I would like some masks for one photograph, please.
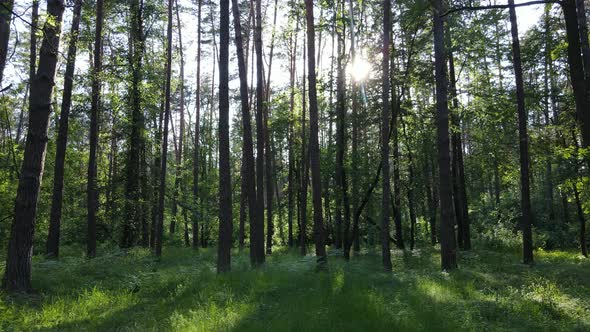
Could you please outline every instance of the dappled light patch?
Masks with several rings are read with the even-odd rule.
[[[405,331],[503,330],[514,329],[564,331],[590,328],[588,274],[589,262],[577,260],[572,252],[542,253],[533,268],[523,266],[518,255],[481,249],[460,256],[460,270],[445,274],[438,268],[439,258],[436,250],[424,248],[417,255],[394,250],[393,273],[384,273],[380,267],[380,257],[369,251],[346,262],[338,256],[330,257],[328,273],[315,273],[315,256],[302,257],[296,252],[277,249],[263,267],[250,269],[248,252],[234,254],[232,273],[217,275],[214,268],[215,250],[210,248],[196,253],[190,249],[170,247],[158,263],[146,250],[114,250],[91,261],[73,256],[65,256],[55,263],[41,259],[34,264],[34,283],[39,295],[23,297],[0,295],[0,330],[23,329],[27,330],[44,329],[77,331],[81,329],[103,330],[254,331],[372,331],[401,330]]]

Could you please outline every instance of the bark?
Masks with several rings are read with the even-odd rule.
[[[382,64],[382,95],[383,105],[381,111],[381,154],[382,184],[381,225],[381,238],[382,260],[383,268],[387,271],[391,271],[392,267],[389,241],[390,219],[390,208],[389,204],[390,194],[390,176],[389,153],[389,132],[390,102],[389,98],[390,94],[390,62],[390,46],[391,24],[391,4],[390,0],[383,0],[383,11],[384,15],[383,24],[383,40],[382,51],[383,55]]]
[[[157,122],[154,118],[154,128],[157,129],[154,139],[154,145],[155,149],[154,158],[154,162],[152,168],[152,207],[151,214],[150,237],[150,248],[155,250],[156,246],[156,242],[159,216],[159,190],[161,171],[161,152],[162,130],[164,111],[164,102],[162,101],[160,108],[159,118]]]
[[[295,175],[295,159],[294,142],[295,138],[294,125],[295,116],[294,112],[295,98],[295,80],[296,64],[297,42],[299,23],[297,20],[294,35],[291,35],[290,42],[290,86],[289,109],[290,118],[289,118],[288,157],[289,164],[288,177],[288,247],[294,247],[293,232],[293,222],[294,198],[295,191],[297,187]]]
[[[359,92],[357,83],[353,81],[352,92],[352,117],[351,121],[352,125],[352,147],[351,156],[352,160],[351,169],[351,189],[352,193],[351,197],[352,203],[352,211],[358,210],[360,191],[359,180],[359,166],[360,162],[359,153],[359,112]],[[351,239],[346,239],[352,242],[354,252],[360,252],[359,222],[358,218],[353,218]],[[353,24],[353,13],[352,0],[349,0],[351,21]],[[351,28],[351,39],[355,37],[354,24]],[[352,51],[356,53],[356,48],[353,43]],[[354,58],[356,54],[352,56]]]
[[[217,265],[217,272],[220,273],[231,271],[232,220],[232,195],[230,165],[229,126],[229,57],[229,0],[220,0],[220,37],[219,60],[219,127],[218,131],[219,139],[219,219],[219,231]]]
[[[69,116],[72,100],[72,94],[77,46],[78,34],[80,23],[82,0],[77,0],[74,5],[74,15],[72,21],[68,46],[68,50],[64,80],[64,89],[59,120],[58,134],[56,142],[56,151],[53,184],[52,202],[46,251],[47,256],[52,257],[59,257],[59,251],[60,230],[63,201],[64,170],[65,158],[68,136]]]
[[[32,246],[34,234],[38,199],[44,167],[44,163],[48,138],[47,133],[50,114],[54,79],[58,59],[57,55],[64,5],[63,1],[57,0],[47,0],[47,14],[51,16],[55,24],[45,24],[43,29],[44,35],[40,52],[39,65],[36,75],[31,81],[31,93],[34,97],[29,106],[29,124],[14,210],[14,218],[12,223],[4,276],[2,282],[2,287],[8,291],[29,291],[31,287],[31,272]]]
[[[440,16],[444,12],[443,5],[443,0],[434,0],[434,39],[435,61],[436,97],[437,121],[437,136],[439,179],[440,209],[440,233],[441,255],[441,268],[444,270],[452,270],[457,268],[456,247],[455,237],[452,216],[452,202],[450,160],[449,135],[448,85],[446,67],[446,56],[444,30],[444,18]]]
[[[184,106],[185,102],[184,71],[184,55],[182,39],[182,32],[179,11],[178,0],[175,0],[176,14],[178,29],[178,34],[180,62],[180,97],[179,106],[180,120],[178,142],[178,148],[175,155],[176,161],[175,188],[173,194],[173,201],[172,210],[173,217],[170,226],[170,232],[172,235],[175,231],[176,223],[178,219],[179,192],[184,192],[184,181],[182,181],[182,167],[184,156],[185,124],[185,117]],[[184,221],[186,230],[186,220],[184,220]],[[181,207],[184,202],[180,202]]]
[[[521,208],[522,210],[521,223],[523,235],[523,260],[524,264],[533,264],[532,229],[532,215],[530,197],[529,172],[529,155],[528,144],[527,121],[527,115],[525,105],[524,85],[518,33],[517,20],[514,5],[514,0],[509,0],[510,9],[509,7],[511,27],[512,41],[513,62],[515,74],[516,93],[518,113],[519,135],[520,167],[521,195]]]
[[[273,192],[273,174],[272,161],[273,159],[271,141],[270,130],[268,124],[268,120],[270,116],[270,109],[269,111],[271,89],[270,88],[270,82],[274,49],[275,30],[277,17],[278,1],[275,0],[274,9],[273,28],[271,40],[268,70],[266,85],[266,97],[264,107],[264,128],[265,150],[265,164],[266,196],[267,227],[266,240],[266,254],[272,254],[272,238],[274,233],[273,214],[273,206],[272,202]]]
[[[345,71],[344,67],[345,45],[345,24],[343,27],[337,31],[338,43],[337,76],[336,100],[337,98],[336,115],[336,137],[337,141],[336,146],[337,150],[336,155],[335,173],[336,185],[335,219],[334,232],[334,240],[336,249],[342,248],[343,242],[342,223],[343,225],[343,208],[345,209],[344,203],[345,189],[345,177],[344,162],[346,142],[345,124],[346,120]],[[341,18],[343,20],[343,0],[338,5]]]
[[[573,90],[576,109],[576,116],[581,128],[582,138],[582,145],[585,149],[590,143],[590,102],[588,98],[590,95],[586,87],[589,83],[585,81],[583,59],[580,50],[581,46],[580,39],[580,33],[577,19],[576,6],[575,0],[563,0],[562,6],[565,22],[567,41],[567,50],[570,79]]]
[[[125,206],[126,215],[123,224],[123,229],[121,243],[121,247],[126,248],[133,246],[136,242],[138,230],[141,222],[141,216],[143,209],[141,205],[141,183],[139,175],[141,171],[141,166],[142,134],[144,121],[141,106],[141,92],[140,88],[142,71],[143,41],[142,16],[143,8],[139,0],[135,0],[130,3],[131,22],[129,63],[132,77],[130,91],[131,127],[128,146],[126,171]]]
[[[103,12],[104,0],[97,0],[96,5],[96,25],[94,45],[94,54],[92,72],[92,93],[90,123],[90,146],[87,182],[87,208],[88,212],[87,221],[87,256],[91,258],[96,255],[96,215],[98,211],[97,161],[98,139],[99,124],[100,95],[102,68],[102,44]]]
[[[256,194],[257,201],[256,210],[256,223],[250,226],[253,227],[251,238],[251,262],[253,266],[261,265],[265,262],[264,243],[264,167],[264,126],[263,122],[264,104],[265,97],[264,92],[263,62],[262,45],[262,23],[261,0],[256,0],[255,19],[255,36],[256,64],[256,136],[257,136],[256,147],[257,152],[256,157],[256,185],[257,183]]]
[[[450,92],[452,99],[453,112],[451,114],[452,131],[451,138],[452,150],[453,182],[455,205],[455,214],[458,226],[458,242],[461,249],[467,250],[471,249],[470,229],[470,225],[468,213],[468,206],[466,194],[466,190],[464,170],[461,122],[459,111],[459,103],[457,95],[456,78],[454,60],[453,54],[451,50],[452,46],[450,36],[448,36],[449,46],[448,60],[449,64]]]
[[[168,147],[168,127],[170,116],[171,75],[172,68],[172,19],[173,0],[168,0],[168,16],[167,35],[166,58],[165,98],[164,107],[163,132],[161,151],[160,179],[158,203],[158,218],[156,228],[155,253],[160,258],[162,250],[164,218],[166,183]]]
[[[199,206],[198,202],[199,196],[199,168],[200,146],[200,128],[201,94],[200,95],[201,75],[201,25],[202,1],[198,0],[197,9],[198,13],[197,36],[197,78],[195,103],[196,105],[194,144],[193,167],[193,184],[192,188],[193,196],[193,202],[192,241],[192,248],[196,250],[198,249],[199,227]]]
[[[317,94],[316,67],[315,62],[315,29],[314,25],[313,0],[305,0],[306,10],[307,32],[307,46],[309,54],[308,60],[309,94],[310,118],[310,128],[309,149],[312,180],[312,195],[314,226],[314,235],[315,249],[317,258],[318,268],[327,268],[327,258],[325,246],[325,231],[323,223],[322,204],[321,176],[320,167],[320,154],[318,132],[319,134]]]
[[[300,212],[299,239],[300,251],[301,255],[307,255],[307,213],[309,173],[309,149],[306,149],[306,94],[306,70],[305,70],[307,58],[307,48],[303,44],[303,60],[302,95],[301,133],[301,155],[299,204]]]
[[[544,82],[544,121],[546,136],[545,144],[547,147],[547,157],[545,170],[546,172],[546,180],[545,202],[548,213],[548,218],[550,223],[553,223],[555,219],[554,196],[554,189],[553,178],[551,142],[552,140],[551,134],[550,111],[551,102],[549,101],[555,99],[550,97],[553,92],[553,86],[550,86],[550,74],[549,69],[552,68],[551,49],[550,12],[550,7],[546,5],[544,16],[545,25],[544,76],[543,74]]]
[[[579,236],[579,240],[580,244],[581,252],[583,256],[588,257],[588,249],[586,239],[586,222],[583,209],[580,198],[580,194],[578,190],[574,184],[573,189],[574,196],[576,204],[578,219],[580,223]]]
[[[401,117],[400,112],[400,105],[397,101],[397,96],[394,89],[391,89],[392,102],[391,103],[392,115],[391,128],[393,143],[393,171],[394,187],[392,204],[393,202],[393,213],[395,228],[395,244],[398,249],[405,249],[402,224],[401,203],[401,188],[400,165],[399,140],[398,127],[399,127],[398,123]],[[393,56],[392,54],[391,59],[393,65]]]
[[[14,3],[14,0],[0,0],[1,7],[0,8],[0,87],[3,81],[3,75],[7,59],[8,51],[8,46],[9,42],[11,21],[12,15],[12,11]]]
[[[242,159],[242,179],[244,194],[248,204],[248,213],[249,213],[251,248],[250,252],[252,264],[257,264],[258,258],[253,256],[256,250],[252,246],[252,239],[256,237],[255,228],[258,218],[257,214],[258,210],[258,205],[256,193],[253,147],[253,143],[250,110],[248,96],[247,71],[247,67],[244,56],[239,9],[237,0],[232,0],[232,6],[235,34],[235,41],[237,52],[240,83],[240,95],[242,118],[243,134]],[[243,225],[240,223],[240,247],[243,247]]]

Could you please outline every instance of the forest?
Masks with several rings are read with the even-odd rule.
[[[579,0],[0,0],[0,331],[590,331],[590,259],[586,220],[590,215],[590,49],[588,25],[590,2]]]

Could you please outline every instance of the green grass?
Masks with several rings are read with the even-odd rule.
[[[380,257],[374,253],[365,253],[345,263],[335,251],[329,258],[329,272],[315,272],[315,258],[301,257],[284,249],[267,258],[266,266],[256,270],[250,269],[248,254],[235,252],[232,258],[232,272],[224,275],[215,275],[215,249],[202,250],[197,254],[190,249],[166,247],[161,261],[156,261],[147,250],[135,249],[128,252],[113,250],[92,260],[82,259],[82,251],[66,247],[59,262],[35,258],[33,283],[37,293],[33,295],[8,295],[0,293],[0,331],[41,330],[78,331],[82,330],[119,331],[443,331],[529,330],[534,331],[590,331],[590,261],[570,252],[536,252],[537,264],[531,268],[519,264],[520,258],[514,254],[480,249],[460,254],[460,270],[450,273],[439,272],[438,253],[432,249],[394,252],[394,273],[383,273],[380,268]]]

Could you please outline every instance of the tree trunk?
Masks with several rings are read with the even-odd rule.
[[[44,163],[48,138],[47,133],[48,125],[51,109],[52,94],[54,85],[54,79],[58,58],[55,49],[59,42],[64,4],[62,0],[47,0],[47,12],[53,19],[53,24],[45,24],[43,29],[44,34],[37,73],[31,81],[31,93],[34,97],[29,106],[29,123],[23,161],[20,175],[15,203],[14,218],[11,228],[11,234],[8,246],[8,251],[4,276],[2,282],[2,287],[8,291],[29,291],[31,287],[31,272],[32,246],[34,234],[38,199],[44,167]]]
[[[443,0],[434,0],[434,38],[436,93],[437,125],[438,164],[439,170],[440,220],[441,265],[442,270],[452,270],[457,268],[456,247],[455,237],[452,216],[452,201],[451,182],[450,159],[449,136],[448,84],[446,66],[446,52],[444,44],[445,40],[444,33],[444,18],[441,16],[444,11]]]
[[[581,128],[582,138],[582,145],[585,149],[590,143],[590,111],[589,107],[590,103],[588,99],[590,95],[586,87],[589,83],[585,81],[583,59],[580,53],[580,33],[577,19],[576,6],[575,0],[565,0],[561,3],[564,15],[567,39],[567,48],[568,62],[570,73],[570,79],[573,90],[576,108],[576,116]]]
[[[279,1],[275,0],[274,6],[273,27],[271,39],[269,59],[267,79],[266,82],[266,95],[264,107],[264,128],[265,150],[265,163],[266,195],[267,228],[266,239],[266,253],[271,255],[274,230],[273,217],[273,203],[272,205],[273,191],[272,185],[273,183],[273,173],[272,162],[273,158],[272,151],[270,131],[268,124],[268,120],[270,116],[270,112],[269,108],[271,91],[270,84],[272,65],[274,50],[275,33],[277,16],[278,2]]]
[[[58,135],[56,143],[56,150],[51,210],[48,236],[46,248],[46,254],[50,257],[59,257],[60,228],[62,212],[63,200],[64,166],[68,135],[69,116],[72,98],[73,80],[74,76],[78,34],[80,23],[82,0],[77,0],[74,5],[74,14],[71,27],[64,81],[64,89],[60,114],[59,121]]]
[[[183,202],[178,203],[180,192],[184,192],[184,181],[182,181],[182,166],[184,155],[185,125],[185,118],[184,105],[185,101],[184,70],[184,56],[182,38],[182,32],[179,11],[178,0],[175,0],[176,16],[178,27],[178,34],[180,62],[180,97],[179,106],[180,120],[178,142],[178,148],[175,155],[176,159],[175,187],[173,193],[173,203],[172,210],[173,217],[170,226],[170,232],[172,235],[175,231],[176,223],[178,219],[178,206],[184,206]]]
[[[3,74],[5,67],[7,58],[10,33],[11,20],[12,16],[12,11],[14,3],[14,0],[0,0],[0,61],[0,88],[3,81]]]
[[[383,55],[382,62],[382,95],[383,105],[381,111],[381,162],[382,176],[381,233],[382,265],[387,272],[392,270],[389,233],[390,227],[390,208],[389,204],[390,194],[389,142],[390,92],[390,62],[390,46],[391,24],[391,4],[390,0],[383,0],[383,11],[384,15],[383,24],[383,40],[382,51]]]
[[[160,257],[162,250],[164,218],[166,183],[168,147],[168,127],[170,116],[171,75],[172,67],[172,38],[173,0],[168,0],[168,16],[167,35],[166,58],[165,98],[163,128],[163,132],[161,152],[160,181],[158,203],[158,218],[156,230],[155,251],[156,256]]]
[[[523,235],[523,260],[524,264],[533,264],[532,231],[532,216],[530,198],[529,173],[529,156],[528,145],[527,122],[527,115],[525,105],[525,100],[523,76],[516,13],[514,5],[514,0],[509,0],[510,9],[509,7],[512,39],[513,65],[514,65],[519,129],[520,170],[521,190],[521,208],[522,210],[521,223]]]
[[[314,25],[313,0],[305,0],[306,10],[307,32],[307,46],[309,54],[308,60],[309,94],[310,118],[310,128],[309,149],[312,178],[312,198],[314,214],[314,235],[315,249],[317,258],[318,268],[325,268],[327,263],[327,258],[325,246],[325,231],[323,223],[322,206],[321,174],[320,171],[320,157],[319,140],[318,136],[319,128],[317,97],[317,90],[315,58],[315,29]]]
[[[306,149],[306,102],[306,73],[307,49],[304,42],[303,49],[303,66],[302,85],[302,101],[301,124],[301,156],[300,179],[300,194],[299,201],[300,215],[299,236],[300,252],[304,257],[307,253],[307,214],[309,171],[309,149]]]
[[[136,242],[138,230],[141,222],[141,216],[143,209],[141,205],[141,185],[139,176],[141,168],[141,156],[143,123],[144,123],[141,105],[141,91],[140,87],[142,76],[143,36],[142,21],[142,14],[143,10],[142,5],[139,0],[135,0],[130,3],[131,22],[129,63],[132,76],[132,80],[130,89],[131,127],[128,146],[126,172],[125,205],[126,215],[123,224],[123,229],[121,243],[121,247],[126,248],[133,246]]]
[[[336,97],[337,101],[336,112],[336,141],[337,139],[336,148],[337,149],[336,156],[335,172],[336,186],[335,218],[334,233],[335,249],[341,249],[343,244],[342,223],[343,225],[343,207],[345,210],[344,201],[345,192],[344,185],[345,177],[344,162],[346,143],[345,125],[346,121],[345,71],[344,67],[345,47],[345,24],[342,24],[342,28],[337,29],[338,46],[337,71],[337,86]],[[344,20],[344,7],[344,1],[339,1],[337,6],[341,16],[340,19]]]
[[[217,267],[218,273],[231,271],[232,220],[232,195],[230,165],[229,126],[229,72],[228,68],[229,64],[229,0],[220,0],[220,37],[219,60],[219,127],[218,131],[219,139],[219,234],[218,246]]]
[[[455,203],[455,213],[458,226],[458,239],[459,247],[465,250],[471,249],[470,229],[468,211],[468,207],[466,194],[464,170],[463,155],[463,148],[461,134],[462,135],[459,104],[457,93],[454,59],[452,51],[451,37],[447,36],[449,43],[449,49],[448,58],[449,66],[450,92],[452,100],[453,111],[451,114],[452,131],[451,138],[452,151],[453,183]]]
[[[150,239],[150,246],[155,252],[159,215],[159,190],[161,171],[161,151],[162,131],[164,112],[164,102],[161,102],[160,109],[159,118],[157,122],[154,119],[154,129],[157,130],[155,135],[154,142],[155,151],[154,152],[154,162],[152,168],[152,205],[151,216]]]
[[[200,122],[201,96],[200,92],[201,78],[201,68],[200,64],[201,58],[201,23],[202,1],[198,0],[197,8],[198,6],[197,43],[197,81],[195,102],[196,106],[194,144],[193,167],[193,185],[192,189],[193,193],[193,201],[192,242],[192,248],[196,250],[198,249],[199,225],[199,213],[198,215],[199,207],[198,201],[199,195],[199,179],[200,135]]]
[[[241,26],[238,4],[238,0],[232,0],[232,6],[235,34],[235,41],[237,52],[240,83],[240,94],[243,132],[242,171],[242,181],[248,205],[248,209],[250,226],[250,244],[251,248],[250,252],[252,265],[258,264],[258,256],[254,257],[255,250],[251,241],[256,237],[255,230],[256,223],[258,222],[257,209],[258,205],[256,193],[252,130],[251,123],[251,117],[248,96],[247,67],[244,56]],[[243,235],[241,235],[240,242],[240,246],[243,247]],[[240,224],[240,234],[243,234],[242,224]]]
[[[90,131],[90,145],[87,188],[87,208],[88,212],[87,221],[87,256],[91,258],[96,255],[96,215],[98,211],[97,161],[98,139],[99,124],[100,94],[102,68],[102,44],[103,12],[104,0],[97,0],[96,5],[96,25],[94,47],[94,55],[92,71],[92,95],[91,108]]]
[[[401,210],[401,191],[400,162],[398,124],[401,116],[400,114],[399,103],[397,103],[397,97],[395,93],[395,89],[393,89],[391,94],[392,98],[391,104],[392,114],[391,129],[393,141],[393,177],[394,181],[393,200],[393,213],[396,237],[395,235],[395,244],[398,249],[403,249],[405,248],[403,236],[402,217]],[[391,61],[393,64],[393,56],[391,56]],[[391,83],[391,76],[390,81]]]
[[[264,243],[264,167],[264,126],[263,122],[264,104],[265,99],[264,90],[263,64],[262,43],[262,23],[261,0],[256,0],[255,29],[256,68],[257,79],[256,94],[256,137],[257,135],[256,148],[257,152],[256,157],[256,180],[257,184],[256,193],[256,198],[257,202],[256,209],[256,223],[251,225],[251,255],[251,262],[253,266],[261,265],[265,262]]]
[[[295,176],[295,142],[294,144],[295,136],[294,122],[295,116],[294,109],[295,101],[295,81],[297,46],[297,41],[299,26],[299,22],[297,21],[295,30],[290,37],[290,86],[289,109],[290,118],[289,118],[288,157],[289,164],[288,177],[288,245],[290,248],[294,246],[293,233],[293,222],[294,198],[295,191],[297,187]]]

